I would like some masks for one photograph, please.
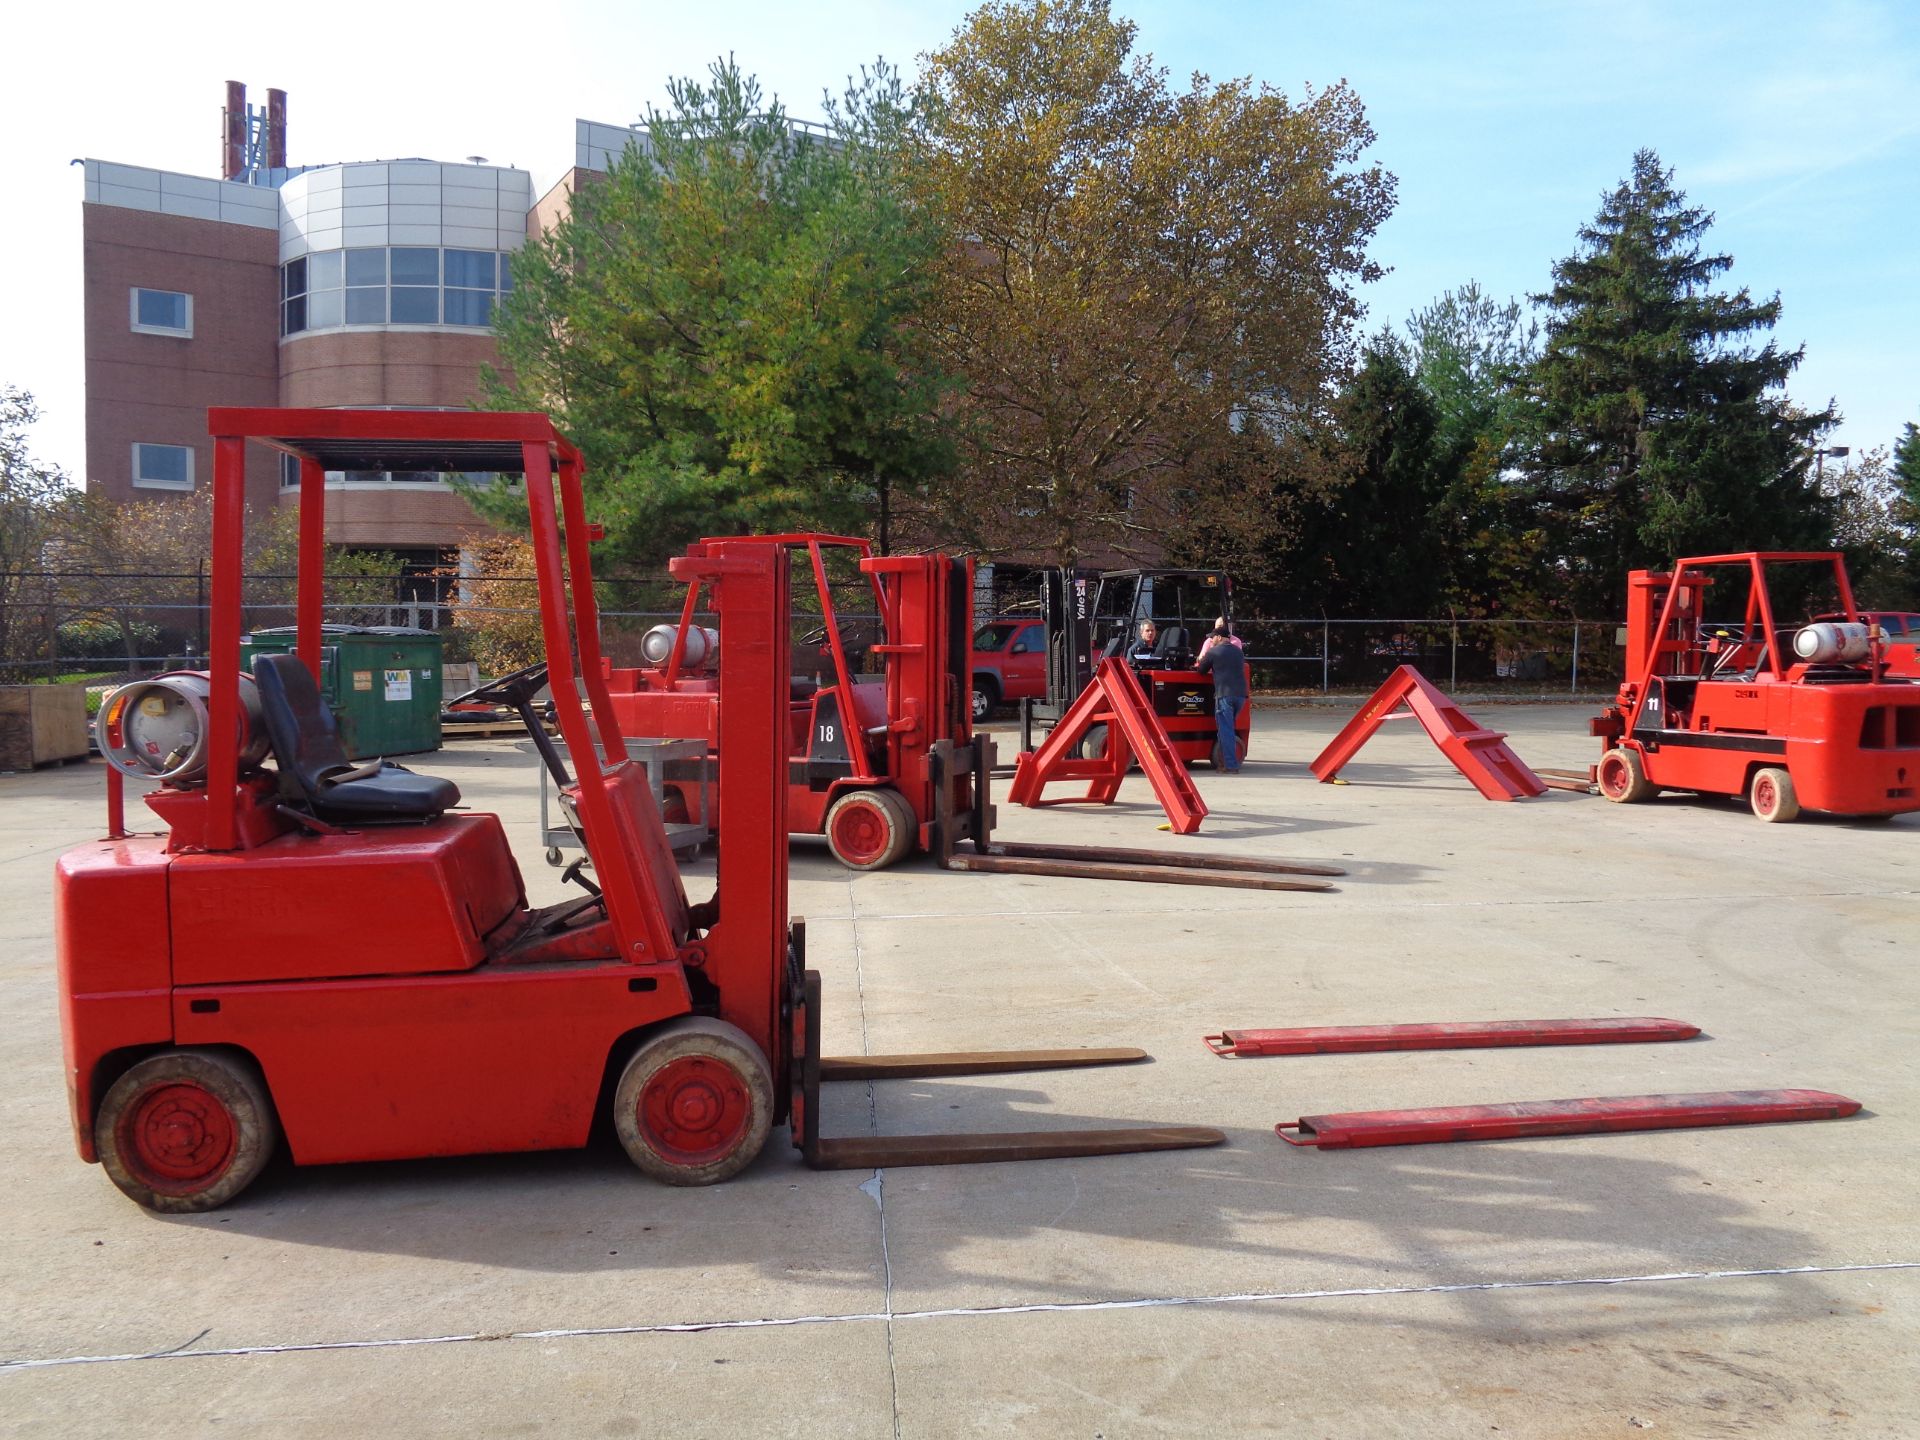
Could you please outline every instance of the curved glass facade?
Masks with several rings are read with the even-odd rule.
[[[483,329],[490,326],[493,306],[512,287],[508,252],[419,246],[392,246],[315,251],[282,264],[281,335],[288,336],[310,331],[352,327],[426,326]]]

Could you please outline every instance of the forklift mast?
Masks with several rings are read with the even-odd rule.
[[[1042,573],[1042,616],[1047,645],[1047,703],[1064,708],[1085,689],[1093,674],[1093,622],[1098,573],[1075,567],[1050,567]]]
[[[943,739],[962,746],[971,741],[972,727],[969,687],[973,617],[974,562],[941,555],[864,557],[859,568],[875,580],[880,596],[883,639],[872,648],[884,658],[888,756],[887,775],[917,782],[899,786],[911,801],[922,788],[927,748]],[[923,824],[931,814],[921,814],[918,804],[915,812]]]

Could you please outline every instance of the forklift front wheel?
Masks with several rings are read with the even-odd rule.
[[[1653,798],[1659,791],[1646,777],[1643,762],[1638,752],[1622,747],[1607,751],[1600,761],[1597,778],[1602,793],[1611,801],[1618,803],[1637,803]]]
[[[916,826],[912,808],[898,792],[885,788],[848,791],[833,803],[825,816],[824,830],[831,851],[842,864],[858,872],[884,869],[904,857],[913,846]]]
[[[616,1133],[630,1158],[644,1172],[660,1182],[681,1186],[715,1185],[739,1173],[761,1152],[770,1131],[774,1106],[771,1073],[766,1058],[743,1031],[731,1024],[705,1017],[688,1017],[668,1024],[646,1038],[623,1070],[613,1101]]]
[[[1104,724],[1096,724],[1089,727],[1079,746],[1080,758],[1091,759],[1102,759],[1106,755],[1108,739],[1108,727]]]
[[[1749,801],[1753,814],[1765,823],[1782,823],[1793,821],[1800,815],[1800,806],[1794,784],[1788,771],[1779,767],[1764,767],[1755,772],[1749,791]]]
[[[138,1203],[160,1213],[192,1213],[214,1209],[241,1193],[259,1174],[275,1148],[280,1130],[259,1072],[243,1060],[212,1051],[170,1050],[141,1060],[120,1077],[106,1093],[95,1123],[95,1142],[104,1168],[115,1185]]]

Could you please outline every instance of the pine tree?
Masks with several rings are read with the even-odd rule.
[[[1326,573],[1322,600],[1329,613],[1361,616],[1420,617],[1443,607],[1448,562],[1435,523],[1435,509],[1450,485],[1452,468],[1440,444],[1440,415],[1435,402],[1417,382],[1400,347],[1384,335],[1368,345],[1360,369],[1336,399],[1334,417],[1340,449],[1351,480],[1330,502],[1324,532],[1311,549]]]
[[[1892,474],[1906,504],[1914,510],[1916,519],[1920,519],[1920,425],[1907,421],[1900,437],[1894,444]]]
[[[1580,230],[1581,251],[1555,265],[1553,290],[1533,298],[1548,308],[1545,346],[1522,380],[1522,471],[1581,614],[1617,612],[1629,568],[1669,563],[1676,555],[1825,545],[1830,535],[1829,507],[1809,477],[1810,445],[1837,421],[1831,406],[1813,413],[1793,408],[1782,388],[1804,354],[1754,342],[1778,322],[1780,300],[1755,301],[1745,288],[1729,293],[1713,288],[1733,262],[1729,255],[1703,253],[1702,241],[1714,217],[1687,201],[1652,150],[1635,155],[1632,175],[1604,198],[1595,220]]]
[[[1891,480],[1897,492],[1889,508],[1904,540],[1904,551],[1901,571],[1907,605],[1920,605],[1920,425],[1907,421],[1892,451]]]
[[[1502,441],[1511,421],[1513,380],[1538,354],[1538,323],[1527,317],[1519,300],[1497,301],[1476,282],[1471,280],[1410,315],[1405,325],[1410,369],[1435,403],[1439,418],[1438,441],[1445,450],[1463,460],[1487,437]]]

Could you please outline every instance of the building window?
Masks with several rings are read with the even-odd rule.
[[[303,257],[289,262],[283,266],[282,306],[282,334],[293,334],[308,328],[306,297],[308,281],[308,260]]]
[[[132,447],[132,482],[135,487],[174,490],[191,490],[194,486],[194,452],[190,447],[136,442]]]
[[[130,326],[133,332],[191,339],[193,302],[191,294],[135,287],[130,290]]]
[[[283,266],[282,335],[347,326],[439,326],[482,329],[490,327],[493,308],[511,288],[509,256],[502,252],[412,247],[374,248],[314,252]]]
[[[495,472],[449,472],[394,470],[388,471],[350,471],[328,470],[323,473],[327,488],[391,485],[424,486],[441,486],[450,481],[481,488],[489,486],[496,477]],[[282,456],[280,478],[281,489],[298,490],[301,482],[299,461],[290,456]],[[519,476],[508,477],[517,484]]]

